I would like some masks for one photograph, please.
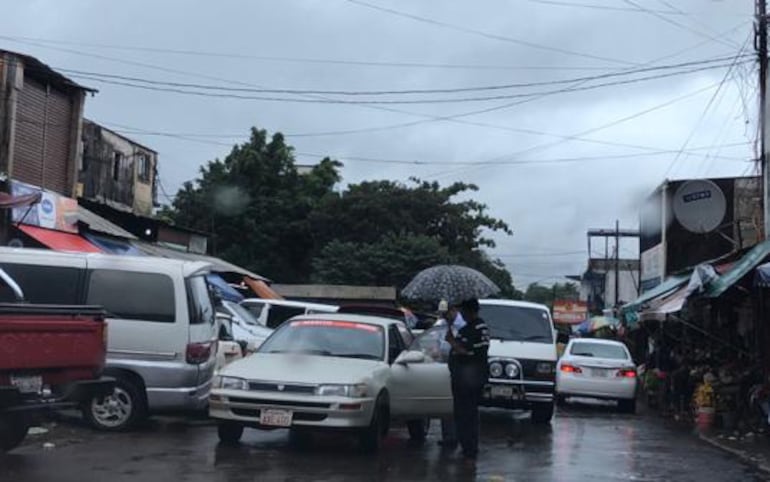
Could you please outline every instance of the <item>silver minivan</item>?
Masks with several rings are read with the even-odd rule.
[[[126,430],[153,412],[168,410],[200,410],[206,407],[216,361],[217,332],[214,301],[205,278],[211,265],[204,263],[149,257],[55,252],[46,250],[0,247],[0,266],[18,281],[29,301],[35,303],[100,305],[108,312],[108,350],[105,374],[116,379],[116,388],[111,396],[93,400],[83,408],[84,415],[96,428],[107,430]],[[0,290],[0,300],[11,295]]]

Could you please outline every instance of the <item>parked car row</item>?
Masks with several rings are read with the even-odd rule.
[[[117,431],[128,429],[153,412],[208,409],[218,422],[222,442],[237,442],[246,426],[264,429],[288,428],[295,437],[317,429],[344,429],[356,433],[365,447],[375,450],[393,421],[404,420],[413,439],[425,438],[425,419],[447,416],[452,410],[449,370],[440,348],[446,328],[440,326],[413,333],[398,310],[374,310],[278,300],[246,299],[240,303],[219,300],[207,282],[210,266],[205,263],[153,258],[70,253],[28,249],[0,248],[0,265],[25,291],[25,301],[35,304],[102,306],[108,334],[105,368],[90,375],[111,377],[110,392],[98,391],[78,400],[86,419],[99,429]],[[481,300],[481,315],[490,330],[489,377],[481,404],[490,407],[531,410],[534,423],[549,423],[554,413],[554,403],[579,394],[621,400],[623,410],[634,411],[635,371],[627,350],[607,342],[572,340],[562,360],[557,360],[556,333],[548,307],[524,301]],[[13,301],[13,289],[1,287],[0,301]]]

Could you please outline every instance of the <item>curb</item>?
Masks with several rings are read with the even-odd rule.
[[[731,447],[703,434],[697,434],[700,440],[718,449],[737,457],[743,462],[763,472],[767,475],[770,475],[770,465],[760,461],[755,457],[753,457],[744,451]]]

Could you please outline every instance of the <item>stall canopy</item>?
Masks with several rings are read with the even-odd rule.
[[[639,319],[643,321],[665,321],[668,315],[681,311],[687,299],[689,292],[689,287],[683,287],[670,294],[653,301],[650,306],[639,314]]]
[[[102,252],[99,248],[84,238],[76,234],[69,233],[41,228],[22,224],[17,226],[21,231],[46,246],[54,250],[93,253],[98,253]]]
[[[147,255],[152,256],[156,256],[189,261],[200,261],[208,263],[212,265],[212,271],[219,273],[233,273],[256,280],[266,282],[270,282],[270,280],[224,260],[211,256],[201,254],[182,251],[162,246],[141,241],[133,241],[132,244],[138,249]]]
[[[679,289],[690,280],[690,276],[689,275],[673,276],[657,286],[643,294],[633,302],[623,306],[621,310],[625,318],[629,325],[639,321],[639,312],[647,305],[658,299],[661,299],[671,294]]]
[[[214,287],[214,288],[224,300],[235,302],[240,302],[245,298],[240,293],[231,286],[222,278],[218,275],[214,274],[210,274],[206,276],[206,278],[210,285]]]
[[[731,287],[747,275],[765,260],[770,254],[770,239],[756,245],[739,260],[732,265],[732,267],[719,277],[709,283],[704,292],[704,296],[711,298],[719,297]]]
[[[103,251],[107,253],[119,255],[125,255],[144,256],[145,254],[141,251],[137,249],[127,240],[106,236],[102,236],[91,233],[84,233],[83,235],[88,241],[97,246]]]

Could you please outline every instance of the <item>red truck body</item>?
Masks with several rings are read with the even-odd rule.
[[[113,391],[114,381],[101,377],[106,355],[106,327],[103,310],[99,307],[14,304],[0,304],[0,452],[11,449],[20,443],[26,433],[32,418],[38,411],[79,406],[97,397],[104,397]]]

